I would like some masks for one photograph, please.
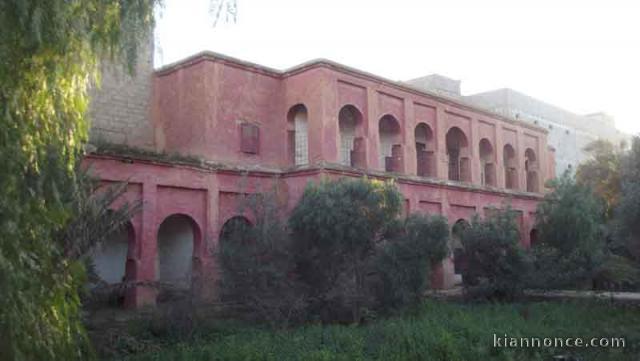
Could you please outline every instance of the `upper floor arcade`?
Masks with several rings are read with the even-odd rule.
[[[532,192],[542,192],[544,180],[554,177],[554,154],[547,146],[547,134],[545,129],[492,113],[461,102],[419,90],[403,83],[396,82],[325,60],[312,61],[285,71],[280,71],[212,53],[202,53],[156,71],[154,79],[152,114],[156,148],[161,151],[194,155],[218,163],[233,166],[280,169],[291,169],[327,165],[359,169],[372,173],[389,172],[412,177],[421,177]]]

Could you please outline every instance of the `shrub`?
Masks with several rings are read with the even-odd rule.
[[[293,211],[289,223],[295,243],[294,250],[297,263],[297,271],[303,282],[308,286],[311,303],[310,312],[317,314],[325,321],[350,319],[354,321],[360,321],[363,311],[373,304],[369,273],[377,246],[395,226],[400,212],[401,198],[394,184],[364,179],[325,182],[307,187],[300,201]]]
[[[469,296],[508,301],[514,300],[522,294],[530,267],[530,263],[525,251],[519,243],[520,236],[518,227],[515,221],[515,212],[509,207],[503,210],[495,210],[490,216],[482,220],[476,215],[469,226],[462,231],[461,239],[465,264],[462,270],[464,287]]]
[[[448,226],[446,219],[440,216],[431,217],[419,214],[415,214],[408,217],[403,223],[401,233],[384,244],[381,248],[376,261],[376,272],[379,278],[379,283],[376,288],[376,294],[380,308],[385,311],[419,303],[424,292],[428,285],[428,278],[431,265],[441,261],[447,256]]]
[[[273,194],[256,194],[248,197],[246,205],[255,218],[255,222],[252,226],[239,221],[229,225],[220,241],[218,255],[222,270],[220,285],[223,300],[238,303],[255,319],[269,322],[272,326],[286,326],[291,322],[301,319],[306,303],[294,270],[295,266],[293,257],[292,244],[279,211],[279,207]]]

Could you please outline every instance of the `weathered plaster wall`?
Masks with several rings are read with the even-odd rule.
[[[253,217],[238,207],[247,193],[275,191],[280,202],[289,210],[293,209],[308,183],[324,178],[369,176],[388,180],[391,174],[380,171],[380,118],[392,115],[400,128],[393,145],[399,144],[399,166],[393,175],[405,199],[402,213],[427,212],[443,214],[452,224],[461,219],[469,219],[473,213],[485,214],[489,205],[501,206],[508,199],[521,214],[520,223],[523,244],[528,245],[536,206],[542,194],[525,192],[524,152],[529,146],[538,154],[541,181],[551,176],[552,153],[546,147],[546,133],[543,129],[473,108],[461,103],[432,95],[365,73],[326,61],[316,61],[282,72],[217,55],[203,54],[155,72],[153,80],[153,99],[150,113],[153,151],[195,156],[199,160],[181,161],[137,154],[89,155],[85,161],[105,183],[129,181],[129,189],[121,201],[142,200],[142,212],[131,220],[133,235],[129,237],[124,277],[142,284],[127,293],[126,305],[138,306],[155,302],[156,291],[144,283],[160,280],[175,281],[190,268],[192,281],[204,285],[203,292],[215,293],[214,281],[218,276],[214,254],[222,227],[233,216]],[[346,105],[354,106],[360,119],[353,133],[362,140],[363,160],[357,169],[340,164],[339,112]],[[294,166],[289,155],[290,109],[303,105],[307,112],[309,161],[307,165]],[[466,139],[465,156],[470,159],[470,182],[448,182],[447,131],[458,127]],[[426,148],[434,152],[433,177],[417,177],[416,128],[417,124],[427,124],[432,135]],[[491,143],[496,163],[496,187],[482,186],[479,145],[482,138]],[[504,190],[503,148],[506,143],[513,145],[519,182],[513,191]],[[259,126],[259,149],[256,155],[241,150],[241,126],[244,122]],[[433,277],[434,285],[448,288],[454,281],[451,259],[436,267]],[[124,144],[146,144],[146,135],[136,139],[124,138]],[[181,226],[162,223],[178,214],[183,221]]]
[[[245,194],[273,191],[288,211],[293,209],[308,183],[318,181],[322,178],[359,177],[365,174],[337,168],[310,168],[287,173],[244,172],[228,169],[208,169],[195,166],[170,164],[146,160],[105,156],[90,156],[84,161],[106,182],[128,180],[133,185],[124,197],[130,200],[142,199],[144,205],[141,212],[132,223],[133,233],[130,237],[128,257],[117,257],[126,263],[128,281],[151,282],[156,280],[174,282],[186,275],[186,269],[191,267],[191,273],[205,282],[205,289],[215,293],[214,281],[217,277],[217,268],[214,253],[217,246],[221,229],[225,222],[235,216],[242,215],[252,220],[251,214],[242,214],[238,203]],[[423,212],[443,214],[452,226],[459,219],[469,220],[474,213],[485,214],[488,206],[501,207],[506,200],[510,200],[513,208],[522,212],[521,232],[523,245],[529,245],[529,234],[533,226],[536,205],[541,197],[529,194],[499,191],[447,182],[429,180],[419,177],[398,177],[396,182],[405,199],[406,213]],[[127,304],[139,306],[155,302],[156,292],[150,288],[139,287],[127,296]],[[451,259],[436,268],[434,280],[439,287],[450,287],[453,283]],[[386,179],[385,173],[369,173],[368,177]]]

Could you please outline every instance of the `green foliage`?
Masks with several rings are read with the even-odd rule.
[[[535,277],[532,281],[533,286],[545,288],[570,287],[591,284],[606,258],[607,251],[604,232],[605,219],[601,202],[596,198],[588,187],[578,184],[568,173],[551,183],[553,191],[545,196],[544,200],[538,205],[536,224],[538,232],[538,245],[534,247],[535,263]]]
[[[391,183],[362,179],[352,180],[342,179],[334,182],[325,181],[317,185],[310,184],[292,213],[289,224],[295,244],[294,249],[298,266],[297,271],[303,281],[308,287],[312,313],[321,315],[322,320],[349,319],[360,322],[363,309],[371,307],[372,301],[370,282],[368,275],[377,246],[397,225],[397,219],[400,213],[401,197],[396,187]]]
[[[271,360],[275,361],[304,360],[419,360],[434,361],[451,360],[516,361],[551,360],[554,355],[571,355],[582,360],[616,361],[636,361],[640,345],[640,331],[637,326],[640,321],[640,314],[632,308],[614,307],[610,304],[582,303],[484,304],[465,305],[452,303],[427,302],[413,314],[378,321],[359,327],[335,325],[326,326],[314,325],[274,332],[250,326],[227,329],[215,329],[207,332],[208,338],[199,338],[188,343],[172,344],[158,352],[142,354],[124,359],[131,361],[152,361]],[[493,334],[502,337],[507,334],[511,337],[582,337],[586,339],[593,337],[625,337],[626,348],[534,348],[501,348],[493,346]]]
[[[419,303],[428,285],[428,277],[431,266],[443,260],[448,255],[447,243],[449,235],[447,220],[439,215],[431,217],[419,214],[409,216],[404,222],[400,234],[387,241],[382,247],[376,259],[375,269],[379,279],[379,283],[376,288],[377,298],[381,309],[386,311],[400,308]]]
[[[294,274],[295,268],[291,239],[285,227],[279,206],[273,193],[251,195],[248,197],[245,211],[254,216],[255,224],[248,224],[239,219],[232,219],[225,227],[219,246],[218,258],[222,269],[222,278],[219,283],[223,301],[239,303],[246,312],[258,320],[268,322],[273,326],[286,327],[289,323],[301,320],[306,303],[301,287]]]
[[[621,158],[623,155],[623,148],[605,140],[597,140],[588,144],[583,150],[591,157],[580,164],[577,169],[576,174],[576,182],[581,185],[591,188],[596,195],[604,202],[606,217],[612,217],[613,209],[617,206],[620,196]]]
[[[99,56],[125,57],[129,65],[133,65],[139,39],[147,36],[153,17],[154,0],[96,1],[45,1],[9,0],[0,2],[0,167],[0,295],[0,359],[23,360],[64,360],[85,359],[89,357],[79,314],[80,301],[77,291],[84,279],[81,261],[68,258],[68,252],[77,248],[70,245],[71,237],[61,237],[78,212],[68,198],[76,188],[75,168],[81,154],[82,143],[87,139],[88,123],[85,118],[88,82],[95,73]]]
[[[640,263],[640,137],[637,136],[632,139],[631,148],[622,158],[621,179],[621,195],[619,204],[615,212],[618,229],[618,237],[625,249],[633,256],[636,261]]]
[[[466,292],[473,297],[479,297],[504,301],[512,301],[522,295],[531,267],[530,261],[525,251],[519,242],[520,238],[519,229],[515,219],[516,214],[509,206],[502,210],[496,209],[483,221],[476,215],[469,226],[462,230],[461,238],[464,264],[462,271],[463,282]]]

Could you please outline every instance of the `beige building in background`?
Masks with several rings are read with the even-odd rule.
[[[460,92],[461,82],[438,74],[433,74],[406,82],[414,87],[465,101],[473,105],[482,107],[498,114],[531,123],[548,129],[548,144],[556,150],[556,174],[560,175],[566,170],[575,170],[578,164],[587,158],[587,154],[583,150],[586,145],[595,140],[602,139],[618,144],[622,141],[629,141],[630,135],[622,132],[616,128],[614,118],[602,112],[583,115],[574,113],[532,97],[512,89],[505,88],[464,96]]]

